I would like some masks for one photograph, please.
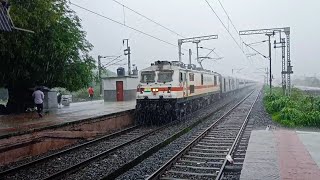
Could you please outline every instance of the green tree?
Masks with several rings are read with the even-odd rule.
[[[30,103],[30,91],[28,89],[37,85],[42,85],[50,88],[55,87],[64,87],[71,91],[74,91],[87,86],[93,79],[92,70],[95,66],[93,57],[87,55],[93,46],[85,39],[86,34],[82,29],[79,17],[76,14],[68,5],[67,0],[33,0],[29,1],[21,0],[11,0],[11,8],[10,13],[15,26],[27,29],[34,30],[34,34],[21,31],[17,31],[9,33],[0,33],[0,86],[8,88],[9,94],[9,99],[7,105],[7,109],[11,112],[22,112],[26,106],[27,102]]]

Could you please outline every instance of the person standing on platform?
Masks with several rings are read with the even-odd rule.
[[[37,112],[40,118],[42,118],[43,117],[41,113],[42,113],[43,107],[44,93],[40,90],[42,89],[38,87],[37,86],[36,91],[34,91],[32,95],[34,99],[34,103],[35,103],[37,108]]]
[[[94,90],[91,85],[88,90],[90,100],[92,101],[93,99],[94,94]]]
[[[61,107],[61,103],[62,95],[61,91],[58,91],[57,97],[58,107],[59,109]]]

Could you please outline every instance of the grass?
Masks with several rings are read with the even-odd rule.
[[[320,97],[315,97],[304,94],[301,90],[294,88],[292,89],[292,93],[290,97],[283,95],[281,88],[274,87],[271,94],[268,89],[265,91],[266,93],[264,97],[264,104],[268,113],[271,115],[273,120],[286,127],[313,127],[320,128]]]

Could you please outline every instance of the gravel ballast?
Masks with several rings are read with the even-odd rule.
[[[259,130],[266,129],[268,125],[272,126],[269,128],[275,128],[280,127],[280,125],[272,120],[270,115],[267,113],[263,103],[264,92],[262,92],[255,105],[250,116],[250,121],[252,118],[253,122],[253,130]]]
[[[162,149],[148,158],[146,159],[141,163],[131,169],[124,174],[118,177],[117,179],[133,179],[144,179],[150,175],[154,172],[170,159],[180,150],[188,144],[192,139],[206,128],[215,121],[226,112],[226,109],[229,109],[235,105],[238,101],[244,97],[243,95],[237,97],[237,100],[234,99],[232,103],[228,105],[225,109],[218,112],[213,115],[206,121],[200,124],[196,127],[192,129],[189,133],[185,134]]]

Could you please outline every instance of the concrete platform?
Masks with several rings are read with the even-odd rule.
[[[7,135],[14,134],[21,132],[26,132],[33,129],[39,129],[44,127],[57,125],[81,120],[111,114],[134,109],[137,101],[115,102],[105,102],[102,100],[98,100],[100,101],[95,101],[75,103],[71,103],[70,106],[64,106],[63,108],[59,109],[52,110],[45,114],[43,118],[38,118],[37,112],[26,113],[18,115],[6,115],[0,116],[0,138]]]
[[[320,179],[320,143],[320,132],[314,132],[302,131],[284,130],[280,129],[280,130],[271,131],[261,130],[253,131],[251,135],[240,179],[246,180],[279,179],[295,179],[299,180],[316,179]]]

